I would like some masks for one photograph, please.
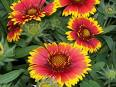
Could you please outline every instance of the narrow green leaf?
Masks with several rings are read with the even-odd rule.
[[[6,11],[2,10],[0,10],[0,17],[4,17],[6,15]]]
[[[106,59],[106,58],[108,54],[108,52],[100,54],[95,57],[96,61],[97,62],[104,61],[105,63]]]
[[[6,53],[5,51],[4,57],[13,57],[14,56],[14,52],[15,46],[12,47],[8,48],[10,47],[6,48]],[[6,44],[8,44],[7,42]]]
[[[3,5],[7,11],[8,12],[10,12],[10,6],[8,0],[1,0],[1,1]]]
[[[15,70],[5,74],[1,75],[0,76],[0,84],[5,84],[10,82],[16,79],[17,77],[18,79],[18,75],[19,76],[25,71],[22,69],[18,70]]]
[[[82,83],[80,83],[80,87],[101,87],[96,81],[90,80],[85,80],[87,81],[82,81]]]
[[[22,48],[17,48],[15,52],[16,52],[15,55],[16,53],[15,58],[21,58],[26,56],[30,54],[28,53],[39,46],[37,45],[34,45],[30,46]]]
[[[116,30],[116,25],[110,25],[106,27],[105,26],[103,34],[107,33],[114,30],[115,28]]]
[[[103,26],[103,25],[105,21],[104,15],[98,12],[98,17],[97,18],[99,22],[99,24]]]
[[[101,69],[105,66],[105,63],[103,62],[97,62],[97,63],[93,65],[92,69],[96,71],[97,71]]]
[[[18,80],[16,84],[15,83],[14,87],[25,87],[23,82],[20,78],[20,80]]]
[[[105,63],[103,62],[98,62],[92,66],[92,71],[90,72],[90,76],[91,75],[93,79],[97,79],[98,77],[98,76],[97,72],[102,69],[105,65]]]
[[[0,84],[0,87],[12,87],[12,83],[8,83],[6,84]]]
[[[107,36],[103,36],[103,37],[111,51],[112,51],[113,47],[113,41],[111,37]]]
[[[116,69],[116,42],[115,44],[114,42],[113,47],[111,54],[113,64]]]

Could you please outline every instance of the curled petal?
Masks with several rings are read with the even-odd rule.
[[[87,17],[91,14],[94,14],[96,11],[95,5],[100,3],[100,1],[98,0],[55,0],[56,3],[58,7],[64,7],[63,14],[65,16],[71,15],[77,17],[78,16],[82,16]]]
[[[19,40],[21,35],[22,29],[15,29],[13,30],[8,32],[7,37],[8,42],[18,41]]]
[[[54,13],[54,11],[55,13],[57,8],[55,3],[53,2],[48,4],[44,7],[44,11],[47,16],[48,16]]]
[[[71,30],[67,32],[66,33],[68,40],[72,40],[75,41],[78,47],[80,46],[80,48],[83,48],[81,49],[86,50],[92,53],[97,51],[101,46],[101,42],[96,38],[96,35],[101,34],[103,31],[102,27],[100,27],[100,26],[96,20],[92,18],[81,17],[77,17],[77,18],[74,17],[70,19],[68,23],[68,26],[67,27]]]

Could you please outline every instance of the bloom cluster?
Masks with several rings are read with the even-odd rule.
[[[12,11],[9,16],[8,19],[9,17],[8,27],[9,33],[8,31],[7,39],[9,42],[16,41],[18,41],[20,38],[21,32],[23,31],[20,27],[20,26],[25,24],[27,22],[32,20],[41,21],[41,18],[47,16],[52,15],[56,10],[56,6],[54,2],[48,4],[47,5],[46,0],[19,0],[18,2],[14,2],[11,7]]]
[[[30,77],[37,80],[42,80],[46,78],[52,78],[56,80],[59,85],[59,87],[63,87],[64,85],[68,87],[70,87],[74,85],[85,77],[86,76],[84,75],[89,73],[87,72],[91,70],[90,66],[92,65],[90,63],[91,61],[88,55],[88,53],[92,53],[97,51],[101,46],[101,42],[95,37],[103,32],[102,28],[95,19],[89,16],[93,15],[96,11],[95,5],[100,3],[100,1],[98,0],[55,0],[54,2],[48,3],[44,0],[20,0],[20,1],[13,3],[11,7],[12,11],[9,15],[8,29],[9,31],[7,35],[7,40],[10,42],[14,41],[18,41],[20,38],[21,32],[24,30],[19,27],[23,25],[27,22],[33,20],[38,21],[42,21],[42,17],[49,16],[53,14],[57,9],[62,8],[63,8],[62,16],[72,16],[69,20],[67,28],[70,30],[65,33],[67,35],[67,39],[73,42],[71,44],[63,42],[58,43],[54,42],[50,43],[44,43],[44,45],[37,48],[31,52],[30,53],[31,56],[28,57],[29,69]]]

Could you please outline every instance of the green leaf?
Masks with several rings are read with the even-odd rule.
[[[16,53],[15,58],[21,58],[26,56],[30,54],[28,53],[39,46],[37,45],[33,45],[31,46],[30,46],[22,48],[16,48],[16,49],[15,53],[16,51],[15,55]]]
[[[20,80],[18,80],[16,84],[15,83],[14,87],[25,87],[23,82],[20,78]]]
[[[20,76],[24,71],[25,70],[21,69],[19,70],[15,70],[5,74],[1,75],[0,76],[0,84],[5,84],[10,82],[14,80]]]
[[[116,42],[115,44],[114,42],[113,47],[111,54],[112,61],[114,65],[115,69],[116,67]]]
[[[111,1],[115,3],[116,3],[116,0],[109,0]]]
[[[103,37],[111,51],[112,51],[113,47],[113,43],[114,43],[111,37],[107,36],[103,36]]]
[[[8,12],[10,12],[10,6],[8,0],[1,0],[1,1],[3,5],[7,11]]]
[[[115,67],[116,67],[116,63],[115,65],[116,61],[116,57],[115,59],[116,55],[116,44],[111,37],[105,36],[102,37],[105,39],[105,40],[107,44],[111,51],[111,54],[110,59],[113,59],[111,60]]]
[[[111,31],[114,31],[112,30],[116,29],[116,25],[110,25],[106,27],[105,26],[103,34],[108,33]]]
[[[3,66],[4,64],[4,63],[0,61],[0,66]]]
[[[7,48],[7,49],[4,55],[5,59],[7,57],[13,57],[14,56],[14,52],[15,46],[14,46],[10,48]]]
[[[4,65],[5,70],[9,72],[10,70],[11,72],[13,65],[12,67],[12,63],[8,62],[10,63],[5,64],[5,67]]]
[[[6,58],[2,60],[5,62],[11,62],[16,60],[11,58],[10,58]]]
[[[97,62],[97,63],[93,65],[92,70],[98,71],[98,70],[102,69],[105,65],[105,63],[103,62]]]
[[[12,83],[8,83],[6,84],[0,84],[0,87],[12,87]]]
[[[103,26],[104,22],[105,22],[105,18],[103,14],[99,13],[98,14],[97,18],[99,23],[99,24]]]
[[[6,15],[6,11],[2,10],[0,10],[0,17],[4,17]]]
[[[106,60],[106,58],[108,54],[108,52],[100,54],[95,57],[96,61],[96,62],[103,61],[105,62]]]
[[[80,82],[80,87],[101,87],[98,83],[92,80],[85,80],[84,82],[83,80],[81,84]]]
[[[93,79],[97,79],[98,77],[98,76],[97,72],[101,70],[105,65],[105,63],[103,62],[98,62],[92,66],[92,71],[90,72],[90,76],[91,75]]]

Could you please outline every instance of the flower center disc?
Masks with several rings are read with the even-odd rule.
[[[28,10],[27,13],[29,15],[35,15],[37,11],[35,8],[32,8]]]
[[[82,33],[83,35],[83,37],[90,37],[90,31],[87,29],[83,29]]]
[[[80,2],[82,0],[73,0],[76,2]]]
[[[49,61],[50,64],[54,70],[59,71],[63,69],[70,64],[70,62],[67,56],[60,54],[56,55],[55,55],[50,58]]]

